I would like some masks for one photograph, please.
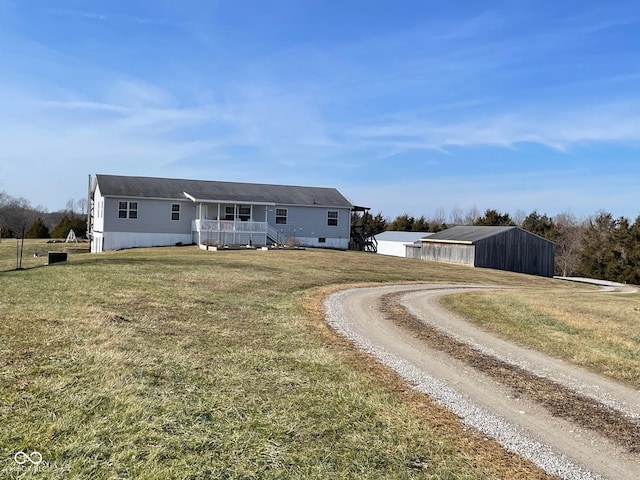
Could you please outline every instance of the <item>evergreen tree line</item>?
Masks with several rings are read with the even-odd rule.
[[[78,238],[86,237],[86,217],[85,212],[86,200],[75,201],[69,199],[66,210],[59,212],[50,213],[41,207],[32,207],[28,201],[19,197],[13,197],[4,192],[0,192],[0,238],[45,238],[64,239],[72,228]]]
[[[386,231],[410,231],[437,232],[456,225],[496,226],[517,226],[556,243],[555,262],[556,275],[567,276],[581,276],[625,283],[640,284],[640,214],[632,224],[626,217],[615,218],[610,212],[600,211],[590,217],[580,219],[570,213],[562,213],[552,217],[534,211],[528,214],[519,210],[513,217],[508,213],[502,213],[493,209],[487,209],[482,216],[473,208],[466,212],[456,209],[448,217],[440,210],[431,219],[424,216],[417,218],[406,213],[398,216],[392,220],[383,216],[381,212],[375,215],[361,215],[355,220],[364,223],[366,231],[373,235]]]

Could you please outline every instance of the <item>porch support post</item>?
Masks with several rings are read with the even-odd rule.
[[[221,204],[222,203],[218,202],[217,207],[217,227],[218,237],[217,239],[218,243],[224,243],[223,239],[223,235],[221,231],[221,226],[220,222],[221,218],[220,216],[221,212]]]
[[[233,229],[233,243],[236,244],[237,242],[236,225],[236,221],[238,212],[238,208],[237,204],[234,204],[234,210]]]
[[[202,244],[201,234],[202,228],[202,204],[200,201],[199,205],[198,222],[197,221],[198,229],[198,245]]]
[[[268,241],[268,233],[269,229],[268,218],[269,205],[265,205],[265,216],[264,220],[266,228],[264,234],[263,245],[267,245]],[[274,215],[275,213],[275,205],[274,207]]]

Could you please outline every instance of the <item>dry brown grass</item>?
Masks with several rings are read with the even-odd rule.
[[[41,452],[45,461],[41,473],[48,478],[473,478],[506,477],[476,450],[474,438],[442,410],[421,409],[408,400],[414,394],[389,372],[363,359],[358,352],[323,328],[318,304],[314,313],[305,307],[308,291],[333,285],[406,281],[465,282],[468,270],[348,252],[318,251],[204,252],[194,248],[137,249],[98,255],[72,255],[68,263],[1,273],[0,322],[0,422],[0,470],[4,476],[29,476],[31,472],[13,464],[13,454],[20,450]],[[514,461],[514,476],[521,468],[538,475],[536,468]],[[477,272],[478,280],[491,281],[492,272]],[[458,429],[447,435],[447,424]],[[523,277],[509,277],[521,282],[529,281]]]
[[[594,290],[586,291],[582,288],[577,290],[531,289],[490,292],[471,292],[442,299],[444,305],[483,326],[497,332],[505,337],[549,354],[575,363],[635,387],[640,387],[640,294],[622,294],[598,293]]]
[[[457,419],[408,387],[389,370],[372,361],[326,327],[319,299],[334,286],[404,282],[471,283],[572,290],[569,285],[543,278],[347,252],[320,251],[204,252],[194,248],[143,249],[95,255],[71,254],[69,263],[11,272],[15,244],[1,242],[0,259],[5,271],[0,273],[0,420],[4,428],[0,429],[0,471],[16,477],[30,472],[14,470],[12,455],[18,450],[39,450],[44,456],[43,474],[48,478],[535,478],[544,476],[540,471],[459,424]]]

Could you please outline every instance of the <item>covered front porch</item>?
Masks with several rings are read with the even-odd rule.
[[[200,201],[196,200],[196,218],[193,222],[192,227],[195,242],[201,245],[232,245],[236,244],[249,245],[265,245],[279,242],[278,233],[268,224],[269,204],[228,203]]]

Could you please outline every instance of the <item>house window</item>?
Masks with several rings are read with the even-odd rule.
[[[238,210],[239,214],[239,217],[241,221],[247,221],[250,219],[251,215],[251,206],[249,205],[240,205]]]
[[[338,226],[338,211],[328,211],[327,214],[327,225],[330,226]]]
[[[171,220],[179,221],[180,217],[180,204],[172,204],[171,207]]]
[[[235,207],[233,206],[226,206],[225,209],[225,220],[235,220]]]
[[[119,204],[118,214],[118,218],[125,219],[127,218],[132,219],[138,219],[138,206],[137,202],[120,201]]]
[[[326,243],[326,238],[324,237],[319,237],[318,239],[318,243]]]
[[[287,220],[288,210],[285,208],[276,208],[276,212],[275,223],[278,224],[287,224]]]

